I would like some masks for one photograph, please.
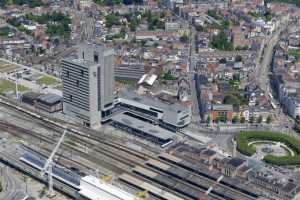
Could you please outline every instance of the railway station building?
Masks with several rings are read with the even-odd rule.
[[[118,100],[118,104],[122,107],[129,110],[134,113],[149,120],[149,119],[158,124],[162,127],[171,131],[175,131],[188,125],[191,121],[191,108],[185,106],[178,103],[170,102],[163,102],[155,97],[143,95],[138,95],[133,92],[129,91],[123,91],[120,95]]]
[[[126,112],[112,117],[112,125],[117,128],[127,131],[129,133],[142,138],[146,139],[151,142],[155,143],[161,146],[161,147],[165,147],[173,142],[174,133],[172,133],[172,132],[144,121],[140,119],[134,117]]]

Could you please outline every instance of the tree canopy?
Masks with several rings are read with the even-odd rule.
[[[279,165],[299,165],[300,163],[300,141],[297,139],[293,137],[286,135],[286,134],[270,132],[266,131],[250,131],[248,132],[242,132],[238,135],[236,137],[237,145],[237,149],[242,153],[248,156],[252,156],[256,151],[256,149],[254,145],[248,145],[250,141],[261,140],[263,140],[279,142],[283,143],[293,150],[295,154],[295,156],[288,155],[284,156],[277,156],[270,154],[266,155],[263,159],[265,161],[272,164]]]
[[[106,27],[110,28],[114,25],[121,25],[120,18],[121,17],[117,14],[110,14],[111,15],[107,15],[105,18],[106,22]]]
[[[55,36],[59,36],[65,39],[70,39],[71,29],[69,25],[70,23],[71,25],[71,20],[69,16],[64,14],[60,12],[51,12],[53,13],[49,13],[40,15],[35,15],[31,13],[25,15],[24,19],[30,20],[36,22],[40,24],[46,24],[47,26],[46,34],[50,36],[51,37]],[[9,20],[8,19],[8,23],[16,27],[19,31],[24,32],[28,33],[26,34],[31,34],[31,32],[26,29],[25,28],[22,24],[21,22],[21,18],[17,18],[15,17]]]
[[[102,6],[110,6],[119,5],[123,3],[125,5],[130,5],[135,4],[139,5],[143,4],[143,0],[92,0],[96,3]]]
[[[4,7],[6,6],[15,4],[16,5],[25,5],[25,4],[29,6],[31,8],[42,6],[45,4],[40,0],[1,0],[0,3],[0,7]]]
[[[219,50],[227,51],[231,51],[235,48],[233,48],[233,44],[228,38],[226,33],[223,30],[218,33],[218,34],[213,36],[211,40],[211,43],[210,43],[212,47]]]
[[[180,41],[184,43],[188,43],[189,42],[189,38],[187,34],[184,34],[180,37]]]
[[[300,7],[300,0],[269,0],[266,2],[279,2],[286,3],[295,4],[296,6]]]
[[[147,14],[145,14],[148,25],[148,29],[151,30],[159,29],[163,29],[165,28],[165,24],[163,20],[162,22],[163,15],[162,17],[159,13],[152,13],[150,10],[145,13]]]
[[[26,19],[34,21],[40,24],[47,24],[53,22],[57,22],[65,24],[70,24],[71,22],[71,18],[70,20],[69,16],[62,14],[64,13],[58,12],[51,12],[53,13],[49,13],[40,15],[35,15],[31,13],[26,15],[25,16]]]

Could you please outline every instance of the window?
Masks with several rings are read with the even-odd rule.
[[[69,99],[72,103],[72,95],[69,95]]]
[[[150,107],[150,110],[153,111],[161,113],[163,113],[163,111]]]
[[[113,105],[112,103],[109,103],[103,106],[106,108],[109,107]]]
[[[82,54],[82,59],[85,59],[85,56],[83,51]]]
[[[180,118],[180,120],[186,119],[186,118],[190,116],[188,115],[185,116]]]
[[[97,63],[99,62],[99,58],[97,54],[94,54],[94,62]]]
[[[76,83],[77,86],[79,86],[79,80],[77,80]]]
[[[69,71],[66,71],[66,77],[69,78],[70,76],[70,75]]]
[[[84,71],[82,69],[81,71],[81,75],[83,78],[84,74]]]

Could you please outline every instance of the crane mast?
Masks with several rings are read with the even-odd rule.
[[[53,150],[51,154],[47,160],[42,170],[41,171],[41,175],[42,177],[45,176],[45,173],[48,173],[48,196],[50,197],[54,197],[55,195],[55,193],[53,189],[53,175],[52,177],[54,162],[53,164],[53,159],[56,153],[64,139],[65,136],[67,132],[67,128],[66,128],[63,133],[58,142]]]

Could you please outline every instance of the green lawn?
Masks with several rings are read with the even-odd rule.
[[[289,56],[290,55],[294,57],[296,58],[294,59],[300,59],[300,50],[289,50],[288,54],[289,52]]]
[[[58,84],[58,81],[54,78],[50,76],[46,75],[45,75],[40,78],[36,80],[36,83],[40,85],[48,85],[46,86],[51,85]]]
[[[63,85],[61,84],[59,85],[58,85],[54,88],[59,90],[62,91],[63,89]]]
[[[15,83],[11,81],[7,80],[0,80],[0,94],[2,94],[2,95],[8,92],[13,91],[15,94]],[[18,85],[18,88],[19,92],[23,92],[27,90],[28,90],[28,88],[24,86],[20,85]]]

